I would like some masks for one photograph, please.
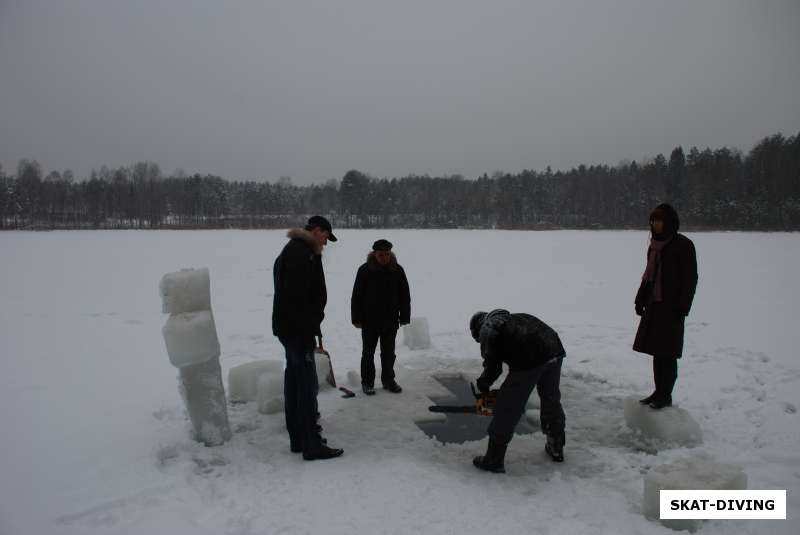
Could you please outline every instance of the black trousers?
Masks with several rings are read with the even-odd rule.
[[[499,390],[493,418],[488,428],[488,434],[501,442],[506,443],[510,441],[519,420],[524,412],[527,401],[536,386],[540,399],[540,423],[542,432],[546,435],[564,437],[565,423],[565,414],[561,404],[560,379],[563,356],[554,361],[530,370],[516,371],[509,372],[506,379]]]
[[[379,328],[365,326],[361,329],[362,339],[361,379],[362,385],[374,386],[376,372],[374,358],[377,345],[380,341],[381,380],[384,385],[392,383],[395,377],[394,364],[396,359],[395,350],[396,336],[398,328],[394,326]]]
[[[656,398],[663,399],[671,399],[672,392],[677,378],[678,368],[677,359],[670,356],[653,356],[653,371],[655,387],[655,392]]]

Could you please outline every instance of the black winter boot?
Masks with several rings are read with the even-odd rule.
[[[547,435],[547,439],[545,449],[546,452],[554,462],[564,462],[564,457],[563,450],[565,442],[565,437],[563,433],[556,435]]]
[[[652,402],[656,397],[656,392],[653,392],[653,393],[646,397],[639,400],[639,403],[646,405]]]
[[[386,390],[390,391],[392,393],[400,393],[402,392],[402,388],[393,379],[391,382],[383,383],[383,388]]]
[[[672,406],[672,400],[671,396],[663,396],[659,397],[656,397],[653,401],[648,404],[652,409],[657,410]]]
[[[504,463],[504,459],[507,449],[508,441],[501,441],[497,438],[490,435],[486,454],[483,456],[476,456],[473,460],[473,464],[479,469],[495,473],[505,473]]]
[[[318,449],[311,451],[303,451],[303,459],[307,461],[332,459],[341,456],[343,453],[343,449],[329,447],[323,443]]]

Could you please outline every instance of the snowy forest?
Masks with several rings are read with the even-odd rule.
[[[697,229],[800,230],[800,134],[789,137],[778,134],[760,140],[746,155],[735,148],[672,150],[668,158],[661,154],[641,162],[621,162],[613,167],[606,165],[579,166],[566,171],[523,171],[517,174],[497,172],[470,181],[462,176],[375,178],[356,170],[321,184],[298,186],[287,177],[276,182],[227,180],[217,176],[173,172],[166,177],[155,162],[142,162],[114,169],[105,166],[78,180],[70,170],[44,172],[37,160],[20,160],[15,175],[9,175],[0,168],[0,229],[23,229],[278,228],[297,223],[310,214],[326,214],[336,227],[363,228],[483,228],[516,229],[579,228],[637,228],[644,225],[649,210],[664,199],[676,205],[686,227]]]

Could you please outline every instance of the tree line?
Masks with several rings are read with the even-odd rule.
[[[341,180],[305,186],[293,185],[286,177],[277,182],[231,180],[209,175],[186,175],[180,171],[164,176],[156,162],[142,162],[115,169],[105,167],[78,181],[69,170],[44,173],[36,160],[20,160],[15,175],[7,175],[0,166],[0,229],[166,229],[201,228],[280,228],[298,224],[313,214],[324,214],[339,228],[491,228],[514,229],[577,228],[642,228],[652,207],[663,201],[675,205],[685,226],[698,229],[800,230],[800,134],[788,137],[778,134],[760,140],[746,155],[735,148],[672,150],[668,159],[662,154],[644,161],[604,165],[581,166],[565,171],[524,171],[514,174],[496,172],[470,181],[460,176],[408,176],[400,178],[375,178],[357,170],[348,171]]]

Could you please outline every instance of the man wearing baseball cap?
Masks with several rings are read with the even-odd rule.
[[[284,384],[285,414],[291,452],[302,453],[305,460],[328,459],[341,456],[344,450],[329,447],[319,433],[320,429],[316,424],[318,387],[314,354],[316,336],[321,336],[321,324],[327,299],[327,293],[321,257],[324,245],[337,241],[329,221],[322,216],[316,215],[309,219],[304,228],[295,228],[288,231],[289,241],[275,261],[273,270],[274,294],[272,321],[273,334],[278,337],[286,352],[286,364]]]

